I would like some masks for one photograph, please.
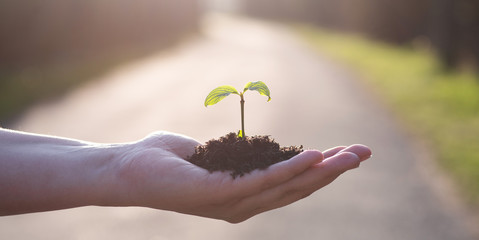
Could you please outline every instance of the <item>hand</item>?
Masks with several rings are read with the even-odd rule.
[[[130,206],[142,206],[219,219],[234,223],[240,222],[260,213],[287,205],[308,196],[314,192],[330,183],[345,171],[358,167],[360,162],[370,157],[371,153],[368,147],[361,145],[354,145],[347,147],[338,147],[322,152],[312,150],[306,151],[286,161],[275,164],[264,170],[256,170],[239,178],[234,179],[226,172],[215,172],[211,173],[184,160],[188,156],[194,154],[194,147],[200,143],[186,136],[165,132],[157,132],[140,141],[125,146],[126,151],[122,153],[118,187],[122,189],[121,193],[118,197],[117,205]]]

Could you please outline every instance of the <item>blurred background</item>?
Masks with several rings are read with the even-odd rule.
[[[273,19],[285,19],[311,23],[325,28],[358,33],[368,37],[395,44],[410,44],[416,41],[425,41],[434,48],[445,67],[452,68],[465,64],[478,65],[479,47],[479,36],[478,29],[479,7],[477,1],[469,0],[441,0],[437,1],[425,0],[414,1],[410,0],[401,1],[393,0],[382,1],[374,0],[361,0],[317,1],[307,0],[291,1],[287,0],[277,1],[262,0],[256,1],[244,0],[244,12],[257,16],[262,16]]]
[[[156,130],[168,130],[189,135],[203,142],[237,130],[239,123],[239,103],[231,97],[212,107],[204,108],[203,101],[210,90],[220,85],[232,85],[240,89],[246,82],[262,80],[270,87],[273,101],[266,103],[264,97],[251,93],[246,100],[246,133],[271,135],[282,145],[303,145],[307,148],[324,149],[338,145],[365,143],[373,149],[374,158],[311,197],[285,208],[266,213],[238,225],[232,225],[212,220],[141,208],[83,208],[0,218],[0,238],[11,239],[129,239],[293,239],[329,238],[336,239],[478,239],[479,167],[479,2],[474,0],[204,0],[116,1],[70,0],[24,1],[0,0],[0,123],[2,127],[100,142],[134,141]]]
[[[126,1],[118,1],[114,4],[100,1],[49,1],[40,3],[28,1],[0,1],[1,19],[0,26],[2,43],[0,47],[0,83],[1,91],[0,120],[4,122],[14,116],[21,109],[35,101],[49,95],[56,94],[80,81],[90,78],[99,72],[122,61],[147,54],[155,50],[170,46],[187,35],[197,31],[202,14],[211,9],[241,13],[252,16],[281,21],[309,23],[326,29],[359,34],[366,37],[401,46],[418,45],[432,49],[444,68],[449,70],[463,68],[476,70],[479,63],[479,12],[477,1],[470,0],[410,1],[342,0],[338,1],[286,0],[277,1],[267,0],[250,1],[246,0],[227,1],[187,0],[181,2],[164,0],[155,2],[133,3]]]
[[[0,53],[0,84],[1,94],[0,119],[5,120],[15,115],[17,111],[40,99],[61,93],[65,90],[121,62],[145,55],[153,51],[170,46],[183,37],[196,30],[202,10],[196,0],[187,1],[148,1],[133,3],[129,1],[118,1],[113,4],[108,1],[48,1],[44,2],[28,1],[8,1],[0,1],[1,20],[0,25],[0,36],[1,40]]]

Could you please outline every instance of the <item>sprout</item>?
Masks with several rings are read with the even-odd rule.
[[[268,103],[271,99],[270,92],[267,86],[261,81],[255,82],[250,82],[245,85],[243,92],[238,92],[234,87],[226,85],[218,87],[211,91],[208,95],[205,100],[205,107],[216,104],[224,98],[231,94],[235,94],[240,96],[241,112],[241,129],[238,134],[243,140],[245,136],[244,123],[244,99],[243,94],[248,90],[254,90],[259,92],[260,94],[268,97]]]

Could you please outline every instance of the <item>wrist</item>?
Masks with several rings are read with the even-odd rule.
[[[88,205],[103,206],[128,206],[128,196],[127,185],[122,177],[123,159],[127,151],[129,144],[115,144],[111,145],[95,144],[82,149],[83,153],[79,155],[88,156],[85,160],[86,166],[88,170],[84,171],[89,174],[84,185],[87,189],[83,190],[90,192],[90,199],[87,199]]]

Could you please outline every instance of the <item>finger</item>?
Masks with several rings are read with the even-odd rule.
[[[289,180],[302,173],[311,167],[320,162],[324,159],[322,152],[311,150],[303,152],[288,160],[272,165],[265,170],[256,170],[249,174],[244,176],[239,179],[232,180],[231,185],[229,188],[230,192],[234,192],[235,197],[243,198],[247,196],[254,195],[260,192],[278,185]]]
[[[317,190],[327,185],[333,181],[343,173],[348,170],[358,167],[360,162],[371,156],[371,152],[369,148],[363,145],[355,145],[347,147],[341,146],[326,150],[323,154],[329,158],[327,160],[317,164],[301,174],[278,186],[266,190],[257,194],[236,202],[236,203],[229,208],[234,210],[237,214],[230,215],[227,221],[232,222],[240,222],[260,213],[277,208],[282,207],[309,196]]]
[[[359,157],[361,161],[363,161],[371,157],[372,153],[371,149],[368,147],[364,145],[359,144],[355,144],[343,149],[338,153],[346,152],[350,152],[355,154]]]
[[[326,162],[324,161],[312,167],[299,176],[296,177],[287,182],[276,187],[262,192],[261,193],[238,202],[236,207],[240,213],[238,218],[241,219],[249,216],[250,217],[259,213],[284,206],[290,204],[311,194],[315,191],[327,185],[343,173],[348,170],[359,166],[360,159],[356,154],[348,152],[343,152],[332,157]]]
[[[338,147],[331,148],[327,150],[323,151],[324,158],[328,158],[336,154],[340,151],[346,148],[346,146],[336,146]]]

